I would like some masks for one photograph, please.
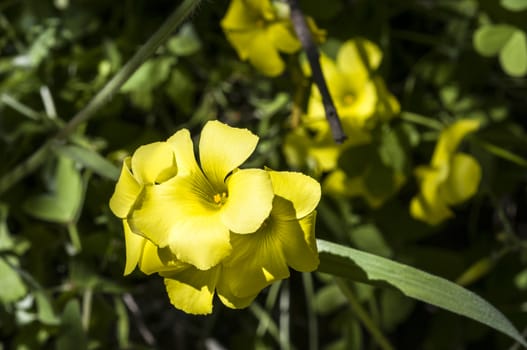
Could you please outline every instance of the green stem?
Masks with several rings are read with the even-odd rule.
[[[79,235],[77,227],[75,222],[73,222],[67,224],[67,228],[70,238],[70,240],[73,246],[74,250],[73,254],[75,254],[79,253],[82,249],[81,241]]]
[[[344,279],[340,278],[335,278],[336,284],[346,297],[351,308],[357,317],[360,321],[370,333],[379,346],[384,350],[394,350],[393,346],[389,342],[361,305],[356,297],[346,283]]]
[[[85,108],[75,115],[67,124],[56,136],[58,138],[65,138],[81,124],[94,116],[97,111],[111,99],[111,98],[120,88],[135,72],[157,49],[161,45],[166,41],[172,33],[190,14],[199,4],[201,0],[185,0],[169,17],[162,25],[136,53],[99,92],[88,104]]]
[[[401,112],[400,117],[404,120],[413,123],[425,126],[431,129],[438,130],[442,130],[444,127],[442,123],[438,121],[422,115],[410,112],[404,111],[405,112]]]
[[[315,296],[313,280],[312,274],[305,271],[302,275],[306,300],[308,329],[309,345],[309,350],[318,350],[318,326],[317,317],[314,309],[315,301]]]
[[[133,74],[157,49],[190,14],[200,4],[201,0],[184,0],[181,4],[168,18],[162,25],[137,52],[116,74],[92,99],[84,108],[80,111],[57,133],[53,139],[49,140],[42,146],[30,157],[12,171],[0,178],[0,194],[29,174],[38,168],[46,159],[45,154],[51,143],[55,140],[65,139],[70,134],[81,124],[93,117],[98,110],[111,100],[111,98],[120,88]]]
[[[52,142],[48,141],[22,163],[17,166],[11,171],[2,177],[0,179],[0,195],[7,190],[13,185],[29,174],[36,170],[47,158],[51,143]]]
[[[83,307],[82,316],[82,324],[84,331],[88,332],[91,316],[92,305],[93,295],[93,288],[89,288],[83,292],[83,302],[82,309]]]
[[[21,114],[33,120],[40,120],[42,115],[32,109],[21,103],[13,97],[10,95],[5,93],[3,94],[2,94],[0,98],[0,102],[1,102],[7,105]]]

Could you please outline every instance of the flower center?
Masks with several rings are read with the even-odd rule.
[[[219,206],[223,205],[226,202],[227,198],[227,193],[225,192],[220,193],[216,193],[213,197],[213,202]]]
[[[353,95],[354,94],[347,93],[349,94],[346,94],[343,98],[344,104],[349,105],[353,104],[355,99]]]
[[[257,19],[256,25],[258,28],[263,29],[265,27],[266,23],[267,22],[263,19],[259,19],[258,21]]]

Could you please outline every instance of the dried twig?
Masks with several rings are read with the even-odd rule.
[[[304,16],[298,4],[297,0],[284,0],[289,4],[291,19],[296,33],[306,53],[311,69],[313,80],[317,86],[320,92],[326,115],[329,124],[334,138],[337,143],[342,143],[346,138],[336,109],[330,94],[323,74],[320,66],[318,50],[314,42]]]

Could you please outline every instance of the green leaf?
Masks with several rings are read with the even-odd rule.
[[[118,179],[120,170],[116,166],[96,152],[92,150],[74,145],[66,145],[56,149],[57,153],[72,159],[78,162],[99,175],[115,181]]]
[[[497,55],[505,44],[513,34],[515,30],[515,28],[509,25],[487,25],[479,28],[475,33],[473,39],[473,43],[475,50],[484,56],[490,57],[491,56]]]
[[[500,62],[502,67],[507,74],[514,77],[521,77],[527,74],[527,38],[524,32],[520,30],[516,30],[501,50],[499,57]]]
[[[172,37],[167,43],[167,47],[169,51],[179,56],[186,56],[191,55],[195,53],[201,49],[201,42],[194,29],[192,24],[188,23],[183,25],[176,36]]]
[[[18,274],[7,262],[4,258],[0,257],[0,302],[5,304],[6,303],[10,303],[19,300],[27,294],[27,288]]]
[[[73,349],[80,350],[84,350],[88,348],[86,335],[82,327],[80,307],[78,300],[70,300],[65,307],[62,316],[62,321],[60,329],[60,335],[57,341],[56,348],[58,350],[68,350]]]
[[[60,324],[60,320],[53,309],[53,308],[48,295],[42,290],[38,290],[34,292],[36,300],[38,312],[38,319],[43,323],[49,325],[56,325]]]
[[[49,194],[44,194],[31,197],[23,204],[24,210],[34,217],[47,221],[61,223],[66,223],[70,222],[76,217],[82,201],[83,193],[83,187],[81,175],[75,165],[74,161],[65,157],[59,156],[55,176],[55,191]]]
[[[501,6],[510,11],[522,11],[527,9],[527,0],[501,0],[500,2]]]
[[[173,57],[161,57],[147,60],[130,78],[121,88],[121,92],[129,92],[138,91],[144,93],[145,91],[149,91],[166,81],[170,73],[171,67],[177,60]]]
[[[527,347],[527,343],[518,331],[502,313],[483,299],[470,291],[447,280],[406,265],[397,262],[341,245],[318,239],[317,243],[320,256],[320,265],[318,271],[349,278],[363,283],[386,285],[394,287],[407,296],[473,319],[489,326],[509,336]]]

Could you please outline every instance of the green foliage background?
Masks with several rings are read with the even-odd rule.
[[[298,86],[298,57],[288,57],[291,68],[281,77],[269,79],[239,60],[218,26],[228,4],[223,1],[205,1],[188,20],[91,119],[64,140],[47,143],[95,95],[155,31],[180,2],[133,0],[117,3],[97,0],[0,0],[0,231],[0,349],[107,349],[224,348],[373,349],[384,336],[396,349],[508,349],[512,341],[473,321],[411,300],[394,290],[338,281],[324,274],[293,274],[291,279],[268,288],[248,310],[232,311],[217,303],[212,317],[189,316],[171,307],[160,278],[136,274],[123,278],[125,252],[121,224],[107,208],[122,158],[144,143],[165,139],[183,126],[196,133],[206,120],[216,118],[235,126],[248,127],[261,137],[251,165],[287,170],[281,147],[289,127],[292,102],[305,87]],[[527,170],[527,79],[527,14],[525,0],[393,1],[300,0],[301,8],[327,31],[329,40],[321,48],[331,55],[338,43],[362,35],[380,46],[385,56],[380,70],[390,91],[400,100],[402,113],[388,127],[404,136],[402,145],[390,146],[393,157],[404,163],[409,182],[380,208],[370,209],[362,199],[321,199],[316,236],[400,261],[465,285],[503,311],[521,331],[527,324]],[[481,130],[464,144],[464,150],[475,156],[483,167],[483,179],[477,196],[455,209],[456,217],[435,228],[416,221],[409,216],[408,203],[418,190],[412,171],[415,165],[428,163],[439,132],[433,126],[467,117],[478,117],[485,121]],[[15,174],[16,182],[6,182],[16,167],[37,151],[43,163],[24,177]],[[360,314],[365,314],[379,335],[373,336]]]

